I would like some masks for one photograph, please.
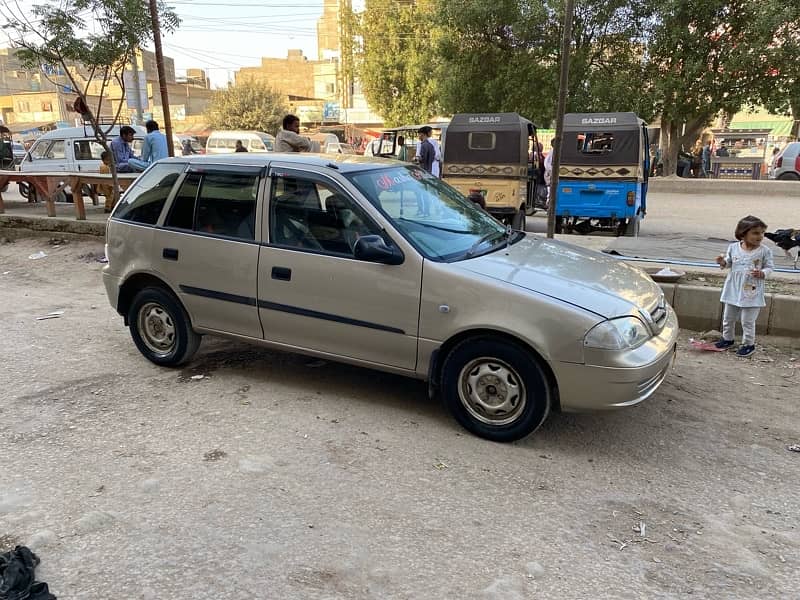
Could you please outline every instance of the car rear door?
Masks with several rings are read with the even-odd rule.
[[[257,268],[259,253],[260,201],[263,168],[255,166],[210,165],[188,170],[181,181],[161,226],[156,230],[154,241],[159,270],[169,281],[178,294],[196,327],[261,339],[263,335],[257,308]]]
[[[356,260],[351,248],[360,235],[383,235],[388,244],[395,244],[361,205],[344,181],[323,174],[274,165],[270,172],[268,209],[264,214],[264,229],[268,234],[259,259],[258,298],[265,339],[294,347],[410,370],[416,367],[422,260],[417,253],[406,252],[404,262],[398,266]]]

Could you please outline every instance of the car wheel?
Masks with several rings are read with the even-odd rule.
[[[510,442],[525,437],[537,429],[546,418],[550,409],[550,393],[545,374],[535,357],[515,343],[491,337],[466,340],[454,348],[446,358],[442,373],[442,392],[445,405],[458,422],[467,430],[480,437],[499,442]]]
[[[800,176],[796,173],[790,172],[786,172],[777,177],[778,180],[792,181],[795,181],[800,180]]]
[[[524,209],[520,209],[514,215],[511,221],[511,225],[512,229],[521,231],[525,231],[526,221],[526,215]]]
[[[161,366],[178,366],[188,361],[194,354],[199,346],[201,338],[192,328],[188,315],[178,300],[166,290],[156,287],[148,287],[138,292],[129,308],[128,321],[132,338],[140,352],[150,361]]]

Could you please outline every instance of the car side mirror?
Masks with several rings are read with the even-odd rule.
[[[354,248],[354,257],[359,260],[390,265],[398,265],[404,263],[404,255],[398,248],[388,246],[382,237],[378,235],[367,235],[359,238],[356,242]]]

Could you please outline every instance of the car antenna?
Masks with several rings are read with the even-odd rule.
[[[339,170],[339,166],[332,162],[329,162],[326,166],[334,169]]]

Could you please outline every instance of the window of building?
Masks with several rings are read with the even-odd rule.
[[[329,94],[334,94],[335,92],[335,84],[333,83],[326,83],[326,93]]]
[[[20,112],[30,112],[30,105],[28,101],[17,101],[17,105],[19,113]]]
[[[42,102],[41,105],[41,111],[44,112],[51,112],[53,111],[52,106],[52,102]]]

